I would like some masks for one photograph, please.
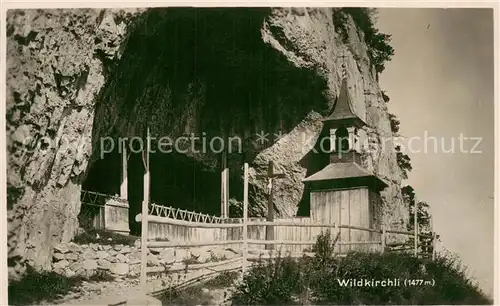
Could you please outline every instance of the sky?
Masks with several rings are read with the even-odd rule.
[[[449,250],[458,254],[473,276],[487,294],[493,294],[494,248],[494,138],[494,36],[493,10],[460,8],[441,9],[437,8],[380,8],[376,25],[382,33],[392,34],[391,44],[395,50],[395,54],[380,77],[380,85],[390,98],[388,109],[401,121],[400,132],[404,137],[418,137],[412,151],[407,151],[413,168],[404,184],[409,184],[415,189],[418,200],[427,202],[431,207],[435,231],[441,236],[442,244]],[[460,135],[465,137],[460,148]],[[436,148],[432,136],[438,140]],[[428,151],[424,151],[427,138]]]

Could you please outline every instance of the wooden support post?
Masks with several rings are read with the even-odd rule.
[[[434,232],[432,232],[432,251],[431,255],[432,261],[434,261],[436,256],[436,233]]]
[[[386,243],[386,230],[384,225],[382,225],[381,243],[381,252],[382,254],[385,253]]]
[[[336,137],[336,133],[337,129],[333,128],[331,129],[330,130],[330,144],[329,153],[332,154],[335,152],[336,152],[336,144],[337,140]]]
[[[432,261],[434,261],[436,256],[436,233],[434,232],[433,225],[433,219],[431,214],[430,219],[430,223],[432,238],[432,242],[431,246],[432,250],[432,256],[431,254]]]
[[[335,240],[337,237],[338,235],[338,239],[335,243],[337,246],[338,244],[338,253],[340,253],[340,247],[341,247],[339,243],[340,241],[340,234],[339,236],[340,230],[339,225],[336,221],[334,224],[334,233],[332,233],[331,238]],[[337,248],[335,245],[334,248],[333,252],[335,253]]]
[[[418,257],[418,222],[418,203],[415,199],[414,212],[414,256],[417,257]]]
[[[149,128],[147,128],[146,140],[147,144],[145,154],[143,151],[143,162],[145,167],[144,180],[144,187],[142,207],[141,234],[141,267],[140,284],[143,291],[145,294],[147,291],[147,277],[146,273],[147,259],[147,249],[148,227],[148,209],[149,199],[150,177],[149,166],[150,139]]]
[[[267,174],[268,184],[268,205],[267,222],[274,222],[274,214],[273,193],[273,182],[274,178],[284,178],[286,174],[282,173],[274,173],[274,165],[273,161],[269,161]],[[274,226],[270,225],[266,225],[266,240],[270,241],[274,240]],[[265,250],[270,250],[274,249],[274,245],[269,244],[265,246]]]
[[[227,162],[227,153],[226,151],[225,158],[226,161],[225,166],[226,166],[225,171],[225,201],[224,205],[225,217],[228,218],[229,216],[229,181],[230,183],[229,174],[229,168]]]
[[[229,170],[227,164],[227,153],[225,149],[222,153],[221,162],[221,217],[223,218],[227,218],[228,216],[228,212],[229,190]]]
[[[356,150],[355,145],[357,141],[357,136],[355,133],[356,128],[354,127],[349,127],[347,128],[348,132],[348,151],[354,150],[355,151],[359,151],[357,150]],[[349,153],[347,152],[340,152],[343,153]]]
[[[224,218],[224,206],[225,186],[225,175],[224,171],[225,167],[224,162],[224,151],[221,156],[220,170],[221,172],[221,178],[220,183],[221,181],[220,198],[220,217],[223,218]]]
[[[128,189],[127,168],[127,151],[125,142],[123,140],[122,145],[121,151],[122,159],[122,166],[120,192],[120,198],[123,199],[128,200]]]
[[[248,219],[248,163],[244,163],[244,186],[243,209],[243,237],[242,264],[242,269],[243,275],[246,273],[247,265],[248,241],[248,225],[247,227]]]
[[[272,179],[273,178],[269,179],[269,184],[268,189],[269,187],[267,214],[267,221],[272,222],[274,221],[274,212],[272,184]],[[270,225],[269,225],[267,226],[266,227],[266,240],[270,241],[274,240],[274,226]],[[270,244],[269,245],[265,245],[265,249],[268,250],[272,250],[274,249],[274,245]],[[269,167],[272,167],[272,163],[271,161]],[[268,174],[270,173],[268,169]],[[271,172],[272,174],[272,169]]]

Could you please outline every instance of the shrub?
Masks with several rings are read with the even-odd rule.
[[[376,9],[366,8],[342,8],[334,10],[333,19],[334,26],[337,32],[345,43],[349,37],[345,25],[347,22],[347,15],[350,15],[358,29],[364,33],[364,41],[368,48],[368,55],[375,68],[375,71],[379,73],[385,69],[385,62],[390,61],[394,53],[394,49],[390,45],[391,35],[380,33],[379,30],[374,27],[373,19],[377,11]]]
[[[315,247],[318,256],[311,259],[304,258],[297,260],[289,258],[280,258],[253,266],[237,289],[232,301],[235,305],[290,304],[308,303],[315,304],[355,304],[360,305],[377,304],[492,304],[491,300],[484,295],[478,287],[467,278],[464,267],[455,257],[439,256],[434,262],[407,254],[389,253],[384,254],[352,252],[347,254],[345,258],[329,258],[332,242],[328,233],[320,236]],[[350,279],[365,280],[393,280],[394,286],[348,286],[344,284]],[[416,280],[415,285],[404,285],[404,279]],[[298,301],[307,292],[307,301]],[[399,280],[399,284],[395,280]]]
[[[69,278],[54,272],[38,272],[31,267],[27,267],[26,275],[20,280],[10,281],[8,285],[8,299],[10,305],[29,305],[38,304],[43,301],[55,300],[63,296],[82,283],[83,278],[77,276]]]
[[[465,269],[454,259],[447,257],[441,257],[433,262],[417,258],[407,254],[385,254],[351,253],[346,258],[336,260],[329,276],[319,284],[314,297],[316,303],[367,304],[485,304],[491,303],[482,293],[465,275]],[[352,279],[371,280],[398,279],[402,282],[406,279],[427,281],[434,280],[434,284],[423,284],[411,286],[406,286],[402,283],[398,286],[375,286],[343,287],[339,285],[339,280]]]
[[[312,252],[316,254],[315,258],[321,261],[326,261],[331,259],[333,255],[334,251],[334,244],[332,241],[330,229],[325,232],[321,232],[321,233],[318,237],[315,244],[312,248]]]
[[[297,297],[302,292],[304,288],[301,282],[303,278],[305,269],[301,269],[299,262],[289,257],[281,257],[279,253],[276,258],[270,260],[265,264],[262,260],[256,265],[251,268],[247,275],[244,276],[242,283],[237,286],[232,298],[232,305],[254,305],[258,304],[263,305],[292,304],[297,304]]]
[[[401,171],[403,179],[407,179],[408,178],[408,174],[412,169],[411,160],[409,156],[401,152],[401,145],[400,147],[399,145],[395,147],[396,153],[396,157],[398,165]]]
[[[107,271],[103,270],[99,270],[93,275],[89,277],[80,276],[76,275],[72,277],[68,277],[54,272],[39,272],[28,265],[25,275],[21,280],[9,281],[8,288],[8,299],[10,305],[29,305],[38,304],[44,301],[48,302],[55,301],[60,298],[71,292],[78,291],[83,281],[97,282],[112,281],[116,279]]]
[[[78,244],[83,244],[96,243],[104,245],[114,245],[121,244],[130,246],[134,246],[134,244],[138,237],[132,236],[127,236],[107,231],[95,229],[92,229],[74,237],[72,241]]]
[[[159,298],[162,302],[162,305],[211,305],[211,294],[203,292],[201,284],[196,286],[192,286],[181,290],[173,289],[169,290],[162,294]]]
[[[386,93],[385,91],[382,91],[382,97],[385,103],[386,101],[386,103],[390,102],[390,98]]]
[[[210,287],[227,287],[231,286],[238,277],[239,273],[240,272],[234,271],[224,271],[222,272],[212,279],[208,280],[205,284],[205,286]]]
[[[394,114],[390,114],[389,112],[390,127],[391,125],[391,132],[396,135],[399,131],[399,128],[400,122]]]

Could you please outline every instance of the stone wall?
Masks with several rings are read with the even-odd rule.
[[[94,243],[86,244],[77,244],[73,242],[57,245],[54,250],[51,266],[52,271],[70,277],[77,275],[89,277],[101,272],[105,272],[116,278],[137,277],[140,275],[140,260],[141,256],[140,247],[140,240],[133,246],[119,244],[115,245],[106,245]],[[235,258],[241,256],[238,252],[232,249],[220,247],[194,247],[192,248],[174,248],[154,249],[148,250],[147,261],[148,259],[148,266],[179,267],[185,267],[186,264],[198,264],[218,261]]]

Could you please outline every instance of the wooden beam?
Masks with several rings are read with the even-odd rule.
[[[272,171],[273,165],[272,161],[270,161],[268,170],[269,184],[268,204],[267,221],[269,222],[273,222],[274,218],[273,191],[273,186]],[[266,228],[266,240],[270,240],[268,241],[274,240],[274,226],[270,225],[269,224]],[[274,249],[274,245],[270,244],[266,246],[266,250],[270,250]]]
[[[257,240],[251,239],[253,240],[248,240],[248,244],[261,245],[261,244],[268,245],[312,245],[316,244],[316,240],[302,241],[282,240],[271,240],[273,241],[265,240]]]
[[[415,199],[414,212],[414,256],[417,257],[418,255],[418,219],[418,203]]]
[[[225,213],[224,209],[225,205],[225,193],[226,195],[225,189],[226,185],[225,180],[225,166],[226,168],[225,161],[225,151],[223,151],[221,157],[221,162],[220,166],[221,174],[221,185],[220,204],[220,214],[221,218],[225,218]]]
[[[122,145],[121,152],[122,158],[121,177],[120,194],[120,198],[123,199],[128,200],[128,192],[127,165],[127,151],[125,142],[123,140]]]
[[[147,243],[147,247],[152,248],[161,248],[182,247],[191,247],[208,246],[227,245],[236,244],[240,244],[243,242],[240,240],[223,240],[221,241],[200,241],[182,242],[160,241],[150,241]]]
[[[223,153],[224,159],[224,181],[225,185],[224,190],[224,201],[223,205],[224,211],[224,218],[228,218],[229,212],[229,169],[227,159],[227,152],[226,149]]]
[[[147,292],[147,248],[148,226],[148,212],[150,180],[149,164],[150,140],[149,127],[147,127],[146,134],[146,152],[143,152],[143,161],[145,170],[144,177],[144,187],[142,207],[142,216],[145,216],[142,221],[141,225],[141,267],[140,284],[143,291]]]
[[[221,218],[228,218],[229,212],[229,169],[227,159],[227,152],[228,151],[224,150],[221,155],[221,168],[220,166],[221,174],[221,201],[220,214]]]
[[[386,230],[386,233],[402,234],[405,235],[414,235],[414,232],[412,231],[408,231],[392,230]]]
[[[248,163],[244,163],[244,178],[243,213],[243,248],[242,253],[243,257],[242,268],[242,274],[245,275],[247,267],[247,263],[248,241],[248,181],[249,173],[248,168]]]
[[[210,223],[196,222],[181,220],[170,218],[158,216],[149,215],[147,218],[147,222],[153,223],[164,224],[176,225],[188,227],[199,228],[242,228],[244,224],[232,223]],[[142,217],[142,214],[138,214],[134,219],[138,222],[142,222],[145,218]]]
[[[301,241],[289,240],[275,240],[271,241],[265,240],[259,240],[251,239],[253,240],[248,240],[248,244],[252,244],[259,245],[263,244],[266,245],[312,245],[316,244],[316,240]],[[340,245],[358,245],[373,244],[377,244],[377,245],[382,243],[382,241],[340,241],[335,244]]]
[[[197,264],[191,264],[187,265],[187,270],[195,270],[213,268],[215,267],[228,265],[232,263],[235,263],[242,260],[241,256],[235,258],[216,262],[212,262]],[[177,267],[173,266],[165,268],[165,267],[158,266],[154,267],[149,267],[146,271],[150,273],[161,272],[172,272],[185,271],[186,269],[186,265],[184,264],[182,265],[178,265]]]
[[[270,254],[272,255],[266,254],[259,254],[255,255],[249,255],[248,257],[248,261],[255,262],[257,262],[263,260],[278,260],[277,256]],[[286,257],[297,258],[303,258],[304,256],[309,257],[314,257],[316,254],[312,252],[303,252],[299,253],[295,252],[293,253],[288,253],[287,252]]]
[[[267,176],[268,182],[268,203],[267,222],[274,222],[274,213],[273,192],[273,188],[274,178],[284,178],[286,174],[282,173],[274,173],[274,165],[273,161],[269,161],[268,166]],[[270,241],[274,240],[274,225],[266,225],[266,240]],[[266,250],[271,250],[275,247],[271,244],[265,246]]]

